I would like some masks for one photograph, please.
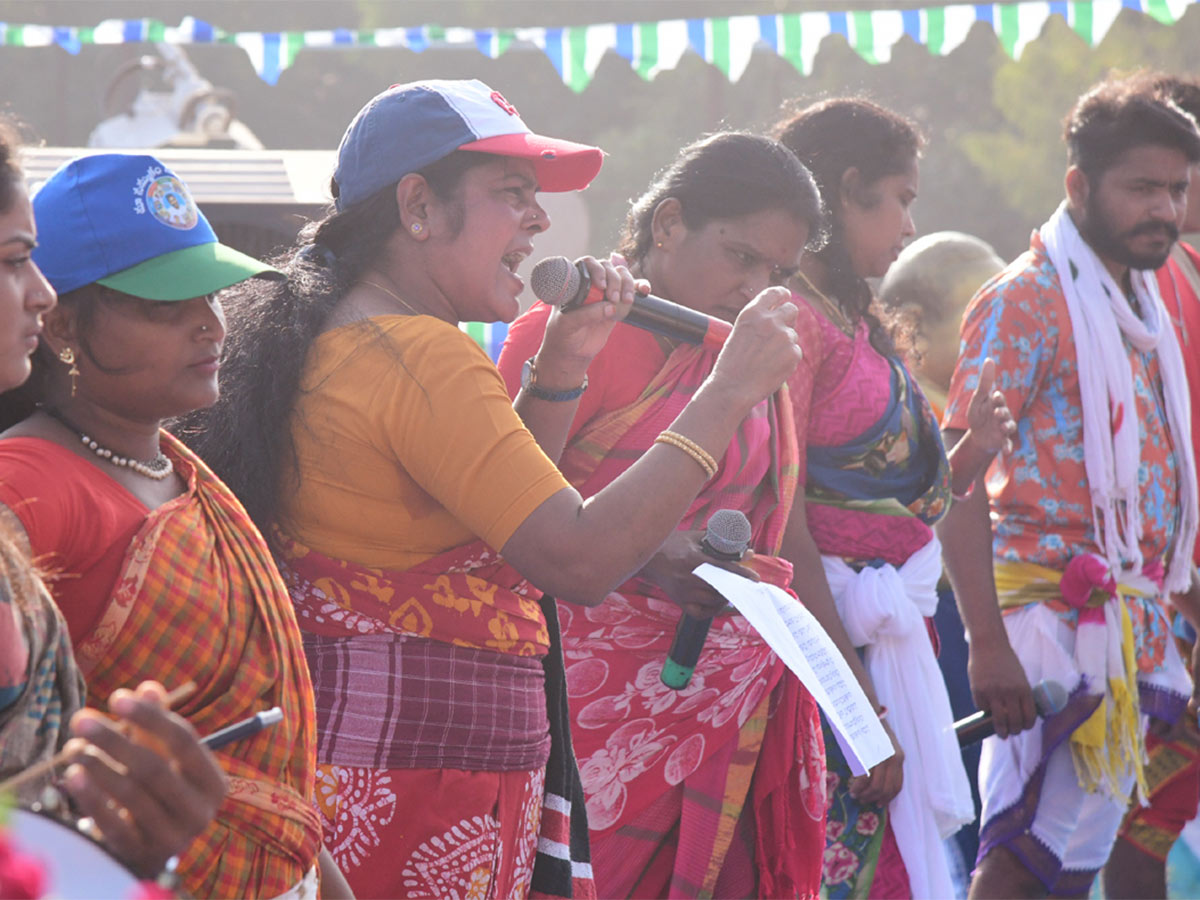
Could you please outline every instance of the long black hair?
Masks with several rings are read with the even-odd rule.
[[[227,318],[227,336],[223,351],[220,398],[214,406],[192,413],[173,424],[173,430],[195,450],[239,498],[256,524],[267,536],[278,512],[282,478],[288,464],[297,472],[291,418],[298,396],[307,353],[335,306],[378,257],[401,224],[394,183],[340,212],[331,209],[324,218],[304,226],[294,246],[269,261],[286,276],[285,280],[250,279],[221,295]],[[419,171],[439,198],[452,201],[464,173],[495,158],[486,154],[456,151]]]
[[[853,269],[839,214],[843,174],[851,168],[856,168],[867,187],[885,176],[903,173],[918,159],[924,140],[912,121],[865,98],[832,98],[809,105],[778,123],[774,135],[798,156],[813,174],[829,213],[830,226],[827,243],[816,253],[827,269],[832,297],[853,323],[862,320],[868,322],[872,346],[888,357],[896,352],[893,342],[874,310],[874,299],[869,284]]]
[[[822,202],[812,175],[792,151],[774,139],[744,132],[720,132],[686,146],[669,166],[659,172],[645,192],[631,205],[618,250],[632,264],[643,261],[653,244],[652,223],[655,210],[668,197],[679,201],[684,224],[690,229],[701,228],[711,220],[735,218],[767,210],[784,210],[807,226],[811,245],[820,240],[824,224]]]
[[[24,184],[24,174],[19,163],[20,141],[16,129],[4,119],[0,117],[0,213],[8,212],[16,195],[18,186]]]

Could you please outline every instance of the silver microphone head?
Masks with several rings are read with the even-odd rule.
[[[752,535],[751,525],[745,514],[738,510],[730,509],[721,509],[714,512],[708,520],[706,527],[705,541],[718,553],[738,556],[747,549]]]
[[[1036,707],[1040,716],[1044,718],[1056,714],[1064,709],[1069,699],[1067,690],[1060,683],[1050,680],[1044,680],[1033,686],[1032,691]]]
[[[578,269],[570,260],[563,256],[544,258],[533,267],[530,277],[530,286],[533,293],[538,299],[552,306],[559,306],[576,295],[579,289],[581,278]]]

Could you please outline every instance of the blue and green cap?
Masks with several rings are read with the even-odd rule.
[[[209,222],[193,200],[185,184],[158,159],[148,155],[106,153],[79,157],[59,167],[35,193],[32,202],[39,240],[32,257],[60,295],[95,282],[133,296],[156,301],[179,301],[210,294],[257,275],[281,273],[264,263],[219,242]]]

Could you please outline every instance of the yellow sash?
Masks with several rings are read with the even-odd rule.
[[[1120,776],[1132,769],[1143,797],[1148,794],[1143,764],[1145,751],[1136,678],[1137,669],[1132,621],[1125,604],[1125,597],[1151,597],[1148,592],[1118,581],[1114,611],[1120,628],[1120,666],[1110,666],[1106,674],[1107,689],[1097,709],[1071,735],[1070,744],[1080,786],[1092,793],[1105,783],[1113,794],[1120,796]],[[1066,609],[1071,607],[1062,598],[1059,586],[1063,572],[1029,562],[997,561],[994,565],[996,591],[1001,610],[1017,609],[1033,603],[1048,602]],[[1102,607],[1110,598],[1106,591],[1094,590],[1086,607]]]

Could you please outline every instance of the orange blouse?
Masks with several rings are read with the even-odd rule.
[[[403,570],[478,537],[499,551],[519,526],[543,502],[568,484],[517,417],[498,371],[476,342],[453,326],[430,316],[380,316],[325,332],[311,346],[291,427],[299,467],[285,473],[280,524],[285,533],[324,555],[368,567]]]

